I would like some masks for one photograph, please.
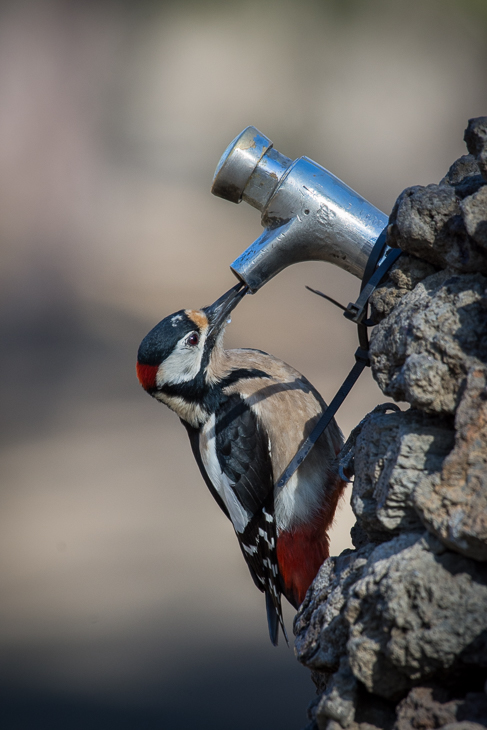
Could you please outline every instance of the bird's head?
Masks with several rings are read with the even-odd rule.
[[[248,290],[241,282],[228,291],[211,305],[198,310],[181,310],[165,318],[151,330],[143,340],[139,348],[136,367],[138,380],[148,393],[169,404],[168,397],[184,396],[188,398],[197,394],[198,390],[204,389],[211,382],[212,374],[211,362],[223,349],[222,344],[223,334],[230,314]]]

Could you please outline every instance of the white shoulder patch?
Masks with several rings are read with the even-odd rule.
[[[202,460],[209,477],[214,487],[223,501],[227,509],[234,527],[238,533],[243,533],[250,519],[247,512],[238,500],[233,490],[233,484],[227,476],[222,471],[216,454],[215,429],[215,417],[213,413],[203,428],[200,437],[200,447]]]

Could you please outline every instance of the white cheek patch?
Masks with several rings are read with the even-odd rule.
[[[206,331],[200,334],[200,340],[198,345],[192,346],[186,344],[189,333],[179,340],[173,351],[163,362],[159,368],[156,379],[156,383],[160,388],[165,384],[175,384],[188,382],[194,379],[200,371],[206,337]]]
[[[215,437],[215,416],[213,414],[203,429],[200,440],[202,460],[211,482],[226,506],[235,530],[239,533],[243,533],[249,521],[249,515],[239,502],[232,488],[233,485],[227,476],[223,473],[218,460],[216,452]]]

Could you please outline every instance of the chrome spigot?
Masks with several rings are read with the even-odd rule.
[[[307,157],[301,157],[294,161],[274,149],[271,140],[254,127],[249,126],[227,148],[216,169],[212,187],[213,194],[235,203],[244,200],[262,212],[261,222],[265,230],[231,265],[232,272],[254,292],[289,265],[307,260],[320,260],[332,263],[362,279],[372,248],[388,222],[388,217],[346,185],[334,175]]]

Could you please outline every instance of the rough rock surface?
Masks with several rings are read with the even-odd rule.
[[[487,224],[484,213],[487,203],[487,185],[485,185],[474,194],[468,197],[461,202],[460,206],[467,231],[470,237],[480,246],[487,250]]]
[[[479,168],[484,179],[487,180],[487,117],[481,117],[469,120],[467,128],[464,135],[464,139],[470,154],[476,158]]]
[[[434,266],[414,256],[403,254],[391,268],[388,279],[372,296],[370,300],[372,318],[377,323],[383,320],[390,313],[393,308],[405,294],[414,289],[419,282],[437,271]]]
[[[481,136],[472,134],[477,143],[471,147],[476,150],[476,160],[470,155],[459,159],[452,167],[445,178],[438,184],[408,187],[399,197],[390,216],[388,228],[388,244],[429,262],[438,268],[448,267],[455,271],[463,273],[476,272],[487,273],[487,264],[484,245],[470,235],[465,220],[465,205],[470,211],[467,216],[471,221],[477,217],[485,221],[484,194],[481,190],[487,181],[481,176],[487,171],[487,154],[481,146],[481,140],[487,143],[487,135]]]
[[[463,699],[448,699],[449,691],[438,685],[431,685],[412,689],[406,698],[397,707],[397,721],[395,730],[418,730],[455,725],[470,726],[474,723],[483,722],[487,714],[487,695],[483,693],[467,693]]]
[[[469,153],[455,162],[439,185],[410,188],[400,195],[389,220],[388,243],[404,251],[372,298],[371,313],[378,324],[371,333],[371,371],[385,394],[410,405],[409,410],[390,413],[383,409],[369,415],[359,429],[351,461],[355,472],[352,505],[357,521],[351,533],[355,547],[325,561],[295,620],[297,659],[312,670],[319,695],[309,708],[310,730],[430,730],[479,730],[487,725],[487,117],[470,121],[465,136]]]
[[[459,393],[465,384],[469,370],[487,362],[487,278],[480,274],[458,275],[446,270],[427,277],[403,297],[387,317],[372,332],[370,353],[374,376],[385,394],[397,400],[409,402],[413,407],[432,413],[454,413],[458,404]]]
[[[430,479],[422,479],[415,490],[413,497],[414,507],[425,525],[448,546],[469,557],[479,560],[487,561],[487,368],[471,370],[468,377],[465,392],[455,415],[455,445],[450,454],[445,458],[441,470]]]
[[[451,427],[442,419],[428,416],[418,411],[388,413],[376,416],[366,423],[357,441],[355,452],[355,481],[352,500],[353,510],[366,534],[367,541],[383,542],[402,531],[415,531],[424,529],[414,504],[413,495],[418,484],[427,475],[438,473],[445,457],[453,448],[453,435]]]

